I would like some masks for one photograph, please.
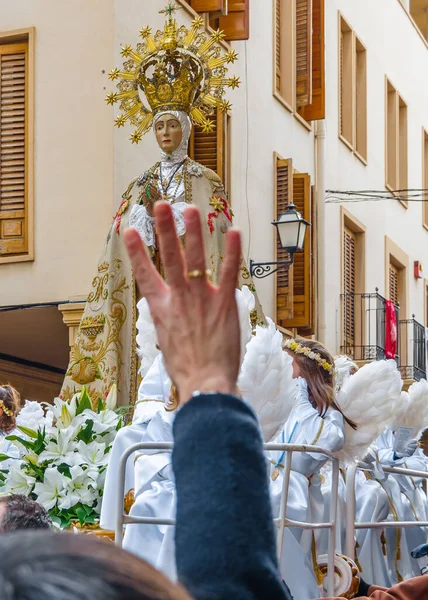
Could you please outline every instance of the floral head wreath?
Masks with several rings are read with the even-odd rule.
[[[283,346],[296,354],[300,354],[303,355],[317,363],[320,367],[332,375],[334,371],[334,365],[325,360],[320,354],[312,351],[311,348],[304,346],[293,339],[288,339],[284,342]]]
[[[11,409],[7,408],[3,400],[0,400],[0,409],[9,417],[13,416],[14,413],[13,412]]]

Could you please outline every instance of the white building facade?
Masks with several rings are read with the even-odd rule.
[[[401,338],[396,348],[409,379],[425,368],[423,328],[428,324],[428,284],[420,267],[428,262],[428,196],[422,191],[428,187],[428,57],[426,18],[427,0],[359,0],[176,0],[183,7],[176,19],[188,25],[198,10],[212,26],[224,29],[240,59],[230,70],[241,78],[241,87],[227,96],[234,106],[229,118],[219,119],[217,135],[207,140],[196,130],[191,155],[219,171],[226,182],[237,226],[243,231],[245,257],[261,262],[287,258],[277,246],[276,232],[271,223],[291,200],[312,224],[303,253],[296,254],[294,268],[256,281],[265,311],[292,333],[319,337],[334,354],[345,350],[359,360],[382,358],[385,350],[386,299],[395,302],[398,321],[414,321],[397,325]],[[0,0],[2,27],[0,49],[12,44],[26,44],[25,168],[16,179],[19,189],[24,178],[25,195],[9,187],[15,181],[0,164],[0,306],[50,302],[60,304],[87,296],[106,230],[130,180],[157,161],[158,150],[153,136],[147,135],[138,147],[129,143],[129,127],[113,131],[114,110],[103,102],[113,85],[107,78],[110,68],[121,65],[120,46],[136,44],[141,26],[162,27],[164,0],[75,0],[71,3],[55,0]],[[14,319],[0,312],[4,335],[0,345],[0,370],[13,380],[16,375],[15,359],[30,362],[39,374],[53,366],[59,381],[68,350],[67,330],[50,315],[35,338],[44,343],[28,348],[28,329],[34,318]],[[67,324],[76,325],[81,307],[74,304],[64,308]],[[7,149],[4,125],[10,124],[3,112],[1,144]],[[56,342],[45,336],[55,320]],[[21,144],[22,126],[11,136]],[[7,199],[17,200],[12,215]],[[45,350],[48,340],[55,356]]]

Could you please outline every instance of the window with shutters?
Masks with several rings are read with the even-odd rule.
[[[325,118],[325,47],[324,24],[324,10],[325,0],[273,0],[274,28],[274,95],[280,101],[291,111],[300,116],[307,122]]]
[[[351,354],[364,345],[363,339],[364,334],[361,321],[361,296],[365,291],[365,227],[348,211],[341,207],[342,253],[342,348],[346,349],[346,353]]]
[[[215,127],[213,131],[208,133],[204,132],[200,126],[194,126],[189,143],[189,157],[216,172],[223,181],[226,191],[229,192],[231,188],[230,175],[229,153],[230,143],[230,116],[224,114],[220,109],[210,117],[215,122]]]
[[[355,347],[355,297],[356,291],[355,278],[355,272],[356,234],[345,226],[343,234],[343,287],[344,301],[343,328],[345,341],[345,345],[351,347]]]
[[[408,184],[408,139],[407,108],[406,104],[390,81],[386,79],[386,137],[385,141],[386,161],[386,187],[398,197],[402,205],[407,208],[408,204],[406,200]]]
[[[399,272],[398,268],[394,265],[390,263],[389,270],[389,298],[394,304],[398,304],[399,300],[399,289],[398,285],[399,277]]]
[[[407,254],[389,238],[385,235],[385,278],[386,284],[385,297],[389,299],[400,306],[400,319],[407,319],[407,309],[408,283],[407,278],[409,263],[409,258]]]
[[[306,235],[304,250],[295,254],[293,266],[289,270],[279,269],[277,276],[277,322],[286,329],[296,328],[300,335],[312,335],[314,331],[315,301],[313,276],[314,254],[312,227],[308,227]],[[292,159],[285,160],[275,155],[275,218],[278,219],[289,203],[294,203],[297,209],[308,222],[314,223],[312,211],[312,198],[309,174],[293,173]],[[276,261],[284,260],[289,257],[277,239],[276,244]]]
[[[365,164],[367,160],[367,54],[364,46],[346,21],[339,13],[339,137],[356,156]]]
[[[422,218],[423,226],[428,230],[428,132],[423,128],[423,163],[422,167],[423,171],[423,180],[422,185],[423,191],[422,214]]]
[[[32,191],[30,184],[31,148],[30,148],[32,124],[29,117],[31,102],[30,94],[29,51],[28,40],[17,43],[3,43],[0,37],[0,263],[33,259],[32,237]]]

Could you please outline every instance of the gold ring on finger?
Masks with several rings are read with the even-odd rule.
[[[194,271],[189,271],[188,274],[189,279],[201,279],[212,276],[211,275],[211,271],[207,270],[192,270]]]

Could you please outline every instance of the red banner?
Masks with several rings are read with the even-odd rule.
[[[395,309],[395,304],[391,301],[386,299],[385,304],[386,311],[385,336],[385,357],[388,359],[395,359],[397,352],[397,321]]]

